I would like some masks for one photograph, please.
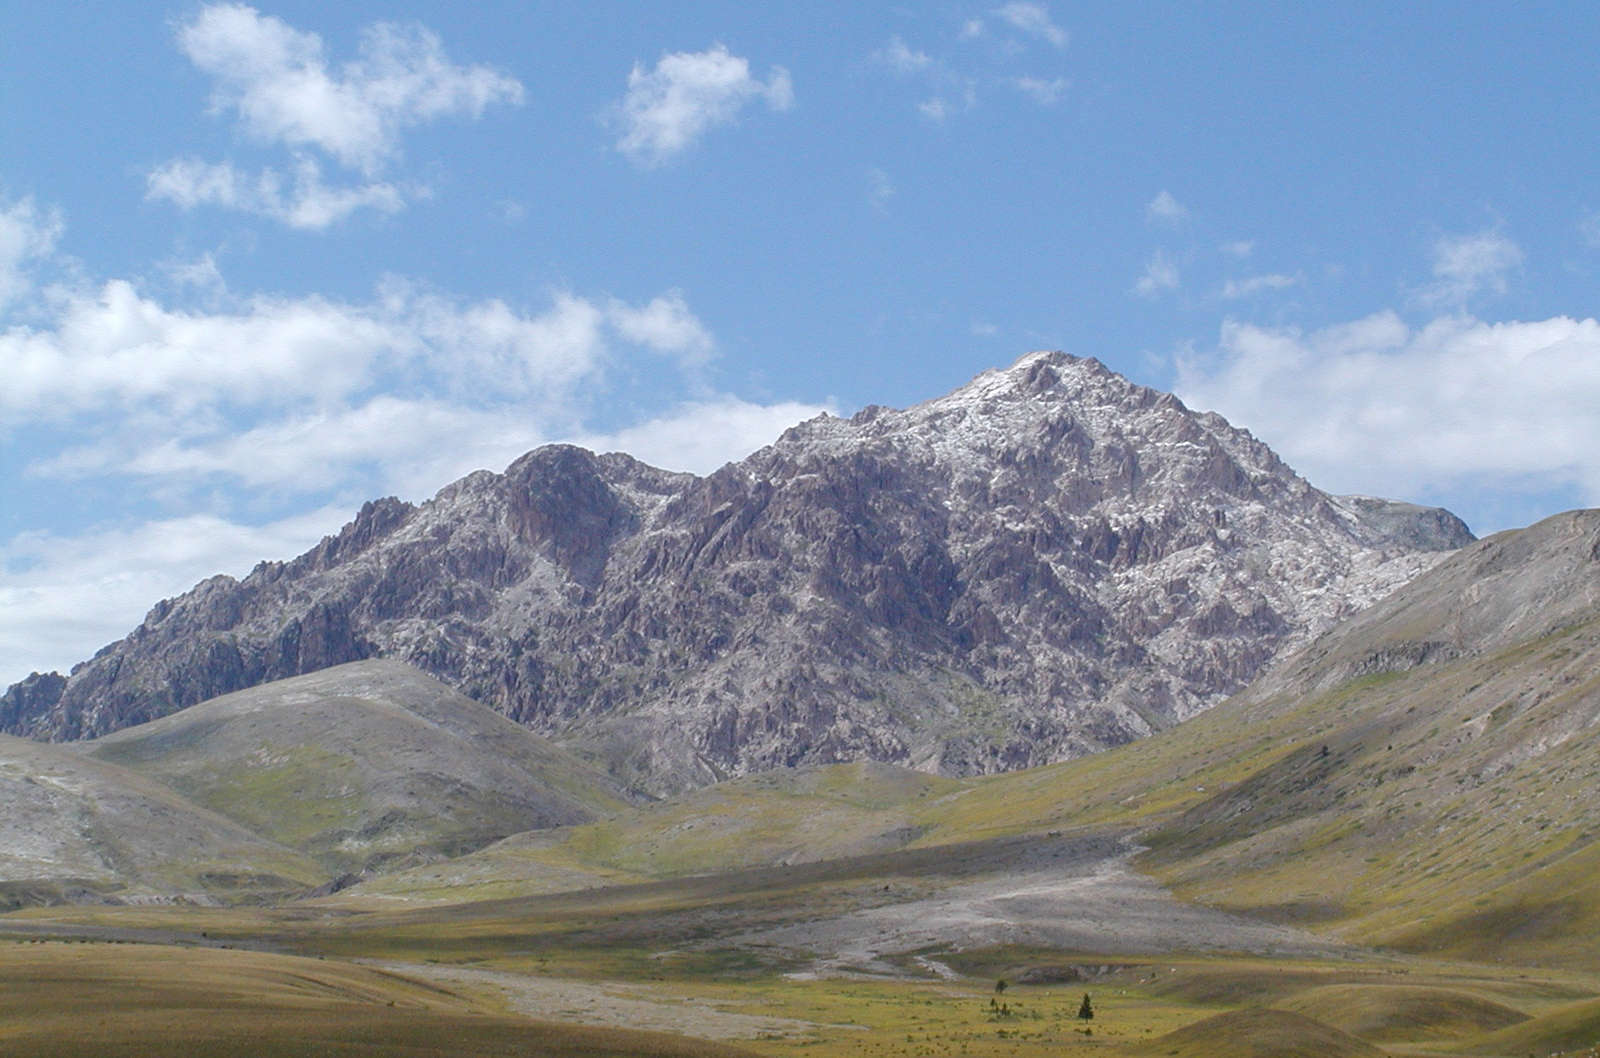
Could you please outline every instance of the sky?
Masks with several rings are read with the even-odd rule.
[[[209,576],[299,554],[377,495],[421,501],[455,478],[555,440],[626,452],[660,466],[708,473],[814,414],[925,401],[1037,348],[1081,354],[1251,430],[1318,487],[1449,506],[1482,535],[1600,500],[1600,179],[1600,4],[1048,4],[1039,2],[774,5],[731,3],[110,3],[0,6],[0,684],[75,663],[135,627],[152,604]]]

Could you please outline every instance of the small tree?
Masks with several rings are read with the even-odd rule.
[[[1008,986],[1008,982],[1002,978],[996,981],[995,990],[996,995],[1000,995],[1004,993]]]
[[[1091,1001],[1090,995],[1085,993],[1077,1015],[1079,1019],[1087,1021],[1092,1020],[1095,1016]]]

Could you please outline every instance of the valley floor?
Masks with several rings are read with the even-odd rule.
[[[1127,1055],[1506,1056],[1579,1054],[1600,1039],[1600,976],[1442,962],[1339,945],[1306,932],[1180,902],[1132,867],[1120,833],[1035,834],[922,850],[500,900],[395,908],[396,901],[322,899],[274,908],[122,907],[37,908],[0,917],[0,1050],[7,1054],[158,1055],[179,1038],[189,1058],[234,1054],[851,1055]],[[1077,1017],[1084,994],[1092,996],[1094,1019]]]

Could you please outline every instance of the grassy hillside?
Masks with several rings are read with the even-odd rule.
[[[625,806],[623,794],[603,775],[552,744],[404,664],[390,660],[354,663],[224,696],[87,744],[86,753],[161,781],[188,798],[278,842],[299,849],[334,871],[370,870],[466,853],[517,831],[588,821]]]
[[[190,803],[158,783],[118,767],[81,756],[68,748],[0,736],[0,909],[35,903],[68,900],[210,898],[259,899],[297,894],[326,880],[326,870],[298,853],[257,836],[232,821]]]
[[[781,769],[720,784],[584,826],[514,836],[467,857],[376,878],[341,895],[341,903],[359,902],[369,896],[435,901],[492,899],[787,864],[809,863],[897,850],[921,838],[920,805],[968,789],[967,783],[871,762],[818,768]]]
[[[297,1058],[308,1055],[348,1058],[383,1055],[419,1058],[507,1058],[537,1055],[556,1058],[737,1058],[750,1052],[730,1046],[662,1034],[537,1022],[501,1013],[450,990],[374,969],[336,962],[246,952],[109,944],[10,944],[0,948],[0,1049],[14,1058],[154,1058],[179,1052],[192,1058]]]

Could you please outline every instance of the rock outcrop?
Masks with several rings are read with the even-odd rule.
[[[983,773],[1065,759],[1130,740],[1185,719],[1242,687],[1277,656],[1406,582],[1472,536],[1448,511],[1318,492],[1246,432],[1115,374],[1096,361],[1038,352],[941,398],[901,412],[872,406],[849,419],[822,416],[791,429],[773,445],[705,477],[660,471],[623,456],[554,445],[526,454],[501,474],[477,471],[418,506],[391,499],[368,503],[343,531],[291,562],[263,563],[241,581],[219,576],[156,606],[138,628],[57,683],[45,676],[5,698],[4,730],[55,740],[96,736],[242,687],[367,657],[402,658],[525,724],[605,763],[618,777],[659,793],[778,765],[873,759],[953,774]]]

